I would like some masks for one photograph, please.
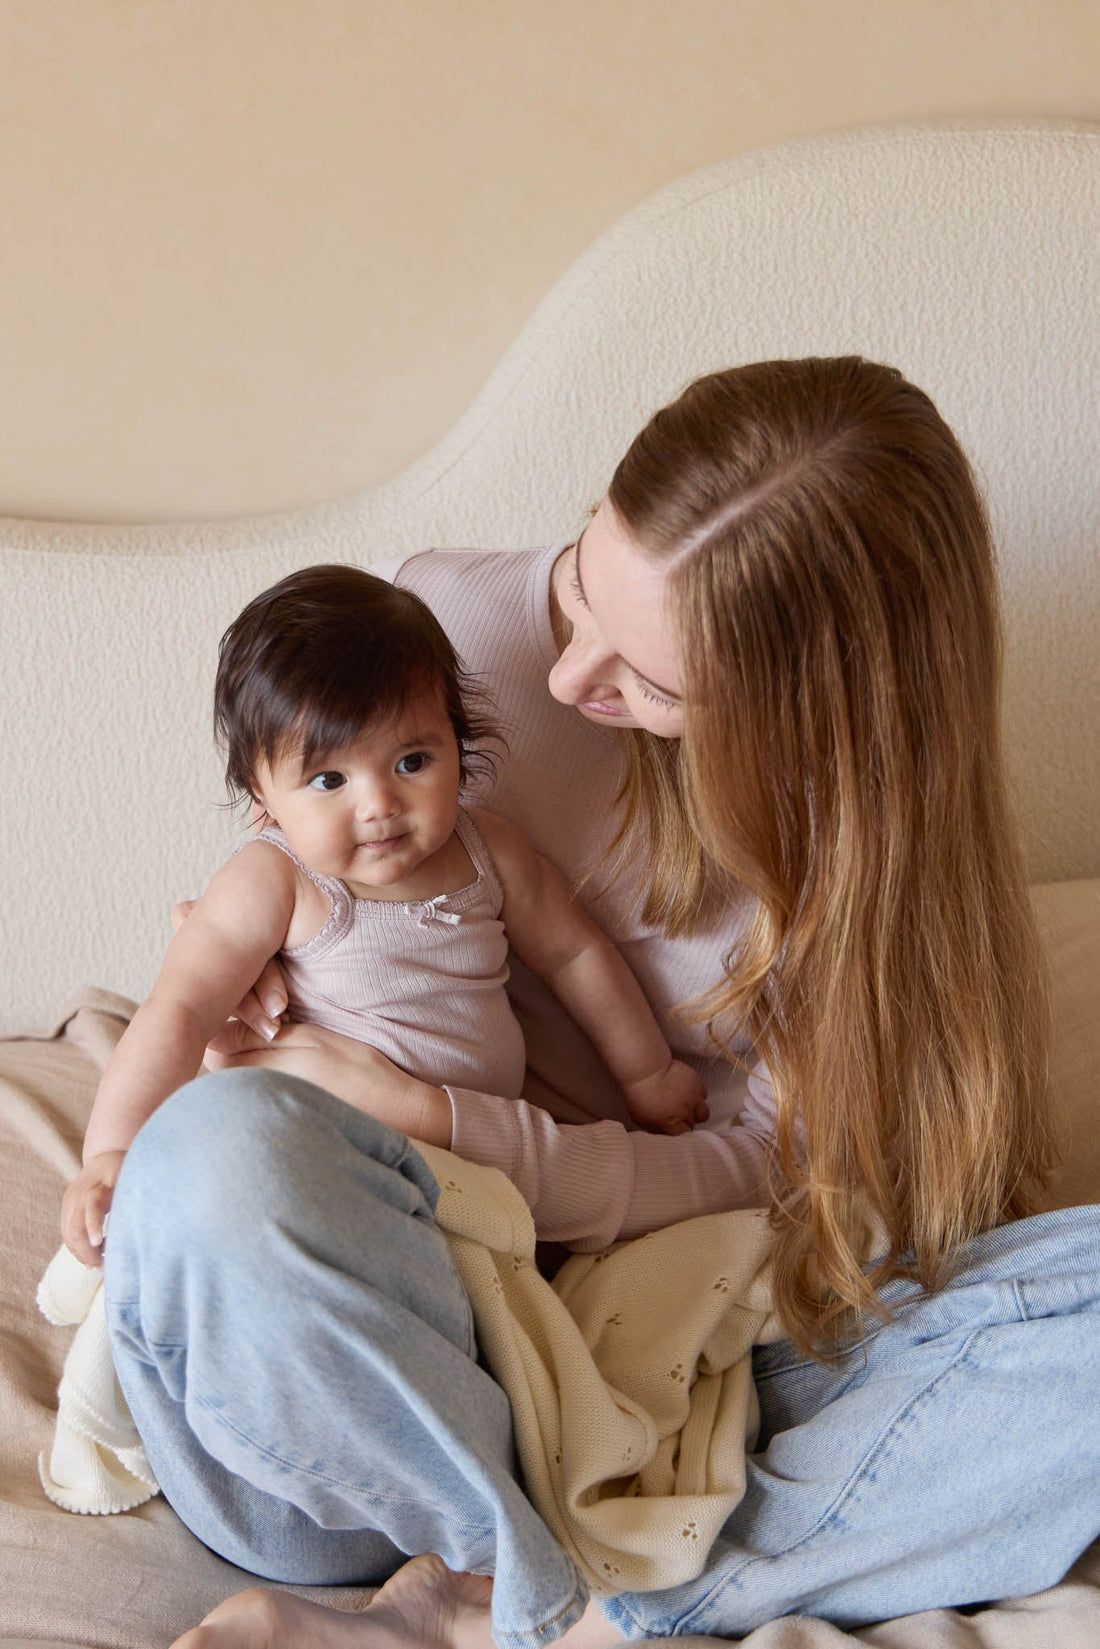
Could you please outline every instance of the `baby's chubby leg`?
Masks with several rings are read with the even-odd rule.
[[[116,1192],[105,1266],[109,1324],[120,1382],[166,1497],[197,1536],[229,1559],[266,1578],[304,1583],[377,1582],[396,1570],[405,1554],[438,1553],[451,1571],[494,1572],[493,1631],[535,1649],[552,1621],[565,1627],[580,1617],[586,1599],[572,1567],[515,1482],[508,1399],[478,1362],[470,1309],[433,1216],[439,1188],[410,1140],[306,1081],[271,1069],[235,1069],[200,1078],[175,1093],[144,1126],[127,1155]]]

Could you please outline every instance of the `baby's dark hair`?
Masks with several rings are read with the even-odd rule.
[[[502,743],[489,693],[462,669],[449,639],[428,606],[416,595],[352,565],[322,564],[297,571],[251,600],[220,639],[214,706],[214,733],[226,756],[226,783],[233,801],[254,797],[256,767],[293,751],[306,767],[319,757],[355,742],[369,726],[394,718],[420,691],[440,691],[458,743],[463,786],[476,776],[491,776],[495,769],[494,754],[476,747],[489,738]]]

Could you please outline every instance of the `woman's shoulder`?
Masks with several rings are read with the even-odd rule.
[[[408,588],[457,587],[521,587],[539,575],[543,562],[549,566],[560,551],[561,546],[543,546],[538,548],[483,550],[470,548],[449,550],[430,548],[412,555],[398,563],[392,561],[384,564],[388,572],[391,568],[394,581]]]
[[[557,657],[550,612],[550,577],[561,546],[526,551],[434,551],[414,558],[401,569],[400,583],[422,597],[446,631],[464,669],[490,690],[513,757],[517,760],[524,727],[535,737],[552,703],[546,689],[546,678]],[[572,711],[561,711],[575,721]]]
[[[540,660],[544,646],[543,629],[548,626],[550,573],[561,546],[529,550],[430,550],[410,558],[401,566],[395,581],[423,598],[443,625],[467,667],[471,667],[470,654],[490,653],[503,642],[513,648],[518,638],[526,637]]]

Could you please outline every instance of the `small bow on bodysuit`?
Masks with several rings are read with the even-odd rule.
[[[450,895],[444,893],[425,901],[407,902],[404,907],[409,916],[419,911],[419,926],[425,926],[434,921],[444,922],[451,925],[458,925],[461,921],[461,915],[441,908]]]

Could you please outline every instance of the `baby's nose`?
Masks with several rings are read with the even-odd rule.
[[[359,816],[365,820],[389,817],[396,813],[397,807],[395,796],[391,787],[381,784],[374,784],[365,788],[359,797],[357,809]]]

